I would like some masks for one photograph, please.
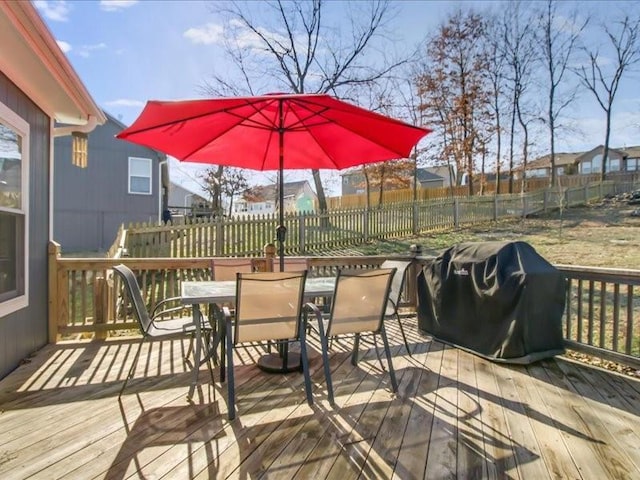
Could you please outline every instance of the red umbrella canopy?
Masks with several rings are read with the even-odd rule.
[[[342,169],[365,163],[408,157],[414,145],[430,131],[367,110],[323,94],[273,94],[253,97],[241,97],[180,101],[149,101],[137,120],[116,137],[158,150],[184,161],[234,166],[258,170],[299,169]]]

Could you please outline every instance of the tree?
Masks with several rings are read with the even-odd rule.
[[[378,206],[382,205],[383,201],[383,194],[384,190],[392,190],[396,189],[409,188],[412,183],[414,171],[414,164],[412,160],[399,160],[397,161],[389,161],[366,165],[362,167],[364,178],[365,189],[367,198],[367,208],[370,208],[369,200],[371,189],[378,188]]]
[[[232,215],[233,197],[248,188],[248,184],[243,170],[236,167],[232,167],[214,166],[206,169],[201,175],[204,190],[207,192],[211,200],[212,211],[215,216],[223,214],[223,200],[225,197],[229,200],[228,215]]]
[[[502,45],[506,68],[505,78],[511,94],[509,167],[509,193],[513,193],[514,167],[514,153],[516,133],[516,120],[520,126],[523,134],[522,157],[522,188],[525,189],[529,139],[529,123],[532,118],[525,113],[523,104],[526,90],[531,85],[531,73],[537,59],[534,45],[533,29],[529,21],[527,12],[522,11],[522,4],[518,1],[509,3],[504,15],[502,24],[503,30]]]
[[[213,3],[213,8],[228,20],[225,27],[225,53],[235,67],[235,72],[214,75],[213,79],[204,86],[205,93],[239,94],[243,89],[250,94],[274,86],[293,93],[330,93],[347,97],[354,87],[375,83],[404,62],[404,60],[388,60],[382,55],[372,55],[377,39],[389,43],[385,30],[386,22],[393,17],[393,7],[388,0],[376,0],[369,2],[355,2],[346,4],[347,10],[339,13],[350,25],[350,36],[342,36],[335,24],[330,25],[325,15],[332,4],[321,0],[305,1],[300,0],[290,1],[275,0],[274,2],[245,2]],[[320,209],[326,211],[327,204],[319,169],[312,172]],[[371,58],[382,58],[377,66]]]
[[[501,36],[501,28],[495,17],[488,22],[486,37],[485,36],[488,59],[487,66],[487,73],[489,88],[489,95],[490,99],[489,106],[494,121],[493,130],[495,141],[496,154],[495,159],[496,183],[496,195],[500,193],[500,186],[502,146],[502,117],[504,105],[505,57],[500,40]]]
[[[585,48],[584,51],[588,57],[587,64],[575,70],[583,86],[593,94],[605,114],[606,119],[605,128],[605,138],[600,175],[601,180],[605,180],[608,157],[613,104],[623,75],[634,65],[640,61],[640,20],[626,15],[621,19],[610,24],[602,24],[601,27],[612,50],[613,56],[601,56],[598,48],[592,49]]]
[[[538,28],[536,45],[540,46],[540,53],[545,69],[545,84],[547,91],[547,105],[545,122],[548,128],[550,145],[550,160],[551,170],[550,185],[556,184],[555,148],[556,132],[559,120],[564,110],[575,100],[577,88],[561,91],[561,86],[566,80],[566,75],[572,62],[578,47],[578,41],[588,23],[588,19],[581,22],[577,22],[577,14],[574,10],[568,17],[558,14],[556,0],[547,0],[546,8],[542,10],[538,18]]]
[[[418,94],[426,100],[421,106],[429,118],[443,133],[443,149],[441,153],[444,158],[452,158],[455,163],[457,175],[456,183],[461,185],[462,173],[466,171],[469,187],[469,195],[473,193],[474,155],[480,151],[479,128],[482,123],[481,118],[488,115],[489,96],[486,73],[488,57],[483,44],[477,40],[484,36],[486,24],[484,18],[472,12],[464,13],[459,9],[441,25],[427,48],[428,68],[417,77]]]

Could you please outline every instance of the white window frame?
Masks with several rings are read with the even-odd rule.
[[[609,158],[607,161],[607,172],[615,172],[620,171],[621,162],[621,158]],[[615,161],[616,168],[614,169],[613,167]]]
[[[0,319],[3,317],[28,306],[29,290],[29,209],[30,196],[29,191],[30,141],[30,126],[24,119],[0,101],[0,121],[7,126],[11,128],[22,137],[21,174],[21,203],[20,208],[14,208],[0,207],[1,211],[24,215],[24,237],[23,241],[24,261],[23,269],[24,273],[24,290],[22,294],[4,301],[0,303]]]
[[[153,194],[153,184],[152,180],[153,172],[153,166],[151,158],[137,157],[128,157],[128,170],[127,183],[128,181],[127,189],[129,194],[136,195],[145,195],[149,196]],[[132,173],[131,170],[132,160],[139,161],[144,161],[148,163],[149,177],[149,192],[132,191],[131,186]],[[139,175],[136,175],[136,177],[145,178]]]

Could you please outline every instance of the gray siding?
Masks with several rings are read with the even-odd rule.
[[[29,213],[29,306],[0,319],[0,378],[12,371],[21,360],[47,343],[47,309],[48,305],[47,270],[47,253],[49,222],[49,131],[50,119],[21,91],[0,71],[0,101],[27,121],[30,126],[30,161],[29,180],[30,184]]]
[[[54,239],[61,245],[63,253],[101,251],[107,250],[113,244],[118,229],[121,223],[158,221],[160,210],[159,199],[162,193],[159,187],[159,154],[150,149],[117,139],[114,136],[122,130],[122,125],[108,116],[108,121],[89,134],[88,164],[86,168],[75,167],[71,162],[71,137],[59,137],[54,140],[55,169],[54,188]],[[152,162],[152,195],[137,195],[128,193],[128,157],[150,158]]]

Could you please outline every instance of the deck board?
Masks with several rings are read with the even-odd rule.
[[[640,380],[558,357],[527,366],[499,365],[425,337],[417,331],[415,318],[405,322],[413,356],[408,355],[396,325],[389,326],[392,355],[400,388],[396,395],[390,391],[389,376],[369,344],[362,344],[359,365],[351,366],[348,339],[335,343],[330,356],[337,406],[328,405],[318,339],[312,333],[309,344],[314,406],[307,406],[302,374],[275,375],[263,373],[253,365],[262,351],[258,346],[239,350],[236,365],[237,418],[227,421],[226,385],[212,384],[206,367],[202,366],[194,400],[190,404],[185,397],[192,377],[183,360],[189,342],[173,340],[144,345],[140,365],[119,404],[118,394],[138,340],[129,338],[48,345],[0,382],[0,477],[4,479],[43,478],[87,479],[162,478],[392,478],[403,479],[440,478],[640,478]]]

